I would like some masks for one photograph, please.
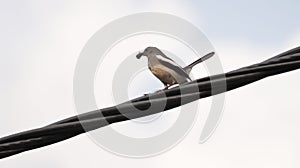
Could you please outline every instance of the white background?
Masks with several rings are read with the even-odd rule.
[[[7,1],[1,0],[0,6],[0,137],[21,131],[36,128],[76,114],[73,103],[73,92],[72,88],[73,74],[77,59],[82,48],[89,38],[104,25],[117,18],[139,12],[149,11],[169,13],[183,18],[198,26],[207,36],[215,47],[226,71],[259,62],[281,52],[300,45],[299,1],[294,0],[282,1],[242,1],[232,0],[224,2],[216,1],[143,1],[124,0],[114,1],[13,1]],[[271,77],[236,90],[226,93],[226,106],[222,120],[215,133],[209,141],[204,144],[198,144],[198,140],[204,121],[205,112],[199,114],[198,121],[187,137],[178,145],[168,152],[156,157],[144,159],[131,159],[119,157],[105,151],[96,145],[84,134],[60,143],[14,156],[0,161],[0,168],[30,167],[34,168],[43,167],[92,167],[114,167],[118,166],[129,167],[164,167],[168,166],[177,167],[250,167],[299,167],[300,142],[299,127],[300,70],[288,73]],[[199,101],[204,112],[209,106],[210,98]]]

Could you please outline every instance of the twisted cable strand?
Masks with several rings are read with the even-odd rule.
[[[0,139],[0,158],[4,158],[26,151],[38,148],[59,142],[89,131],[97,129],[114,123],[150,115],[171,109],[191,102],[199,99],[229,91],[257,81],[266,77],[295,70],[300,68],[300,47],[297,47],[260,63],[249,66],[223,74],[216,75],[209,77],[202,78],[168,90],[140,97],[120,104],[116,106],[106,108],[71,117],[54,123],[50,125],[43,127],[11,135]],[[166,102],[165,106],[162,110],[161,105],[162,101]],[[224,81],[226,83],[226,87],[224,90]],[[194,91],[196,87],[197,92]],[[138,108],[140,111],[136,111]]]

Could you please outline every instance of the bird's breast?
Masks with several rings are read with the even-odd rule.
[[[167,68],[163,66],[157,65],[158,66],[154,66],[150,67],[149,65],[149,68],[152,73],[159,79],[164,83],[167,84],[171,84],[176,83],[176,81],[172,74],[171,74]]]

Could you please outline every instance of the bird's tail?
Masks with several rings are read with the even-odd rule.
[[[189,74],[194,66],[212,57],[212,56],[216,53],[213,52],[209,53],[197,60],[185,67],[183,69]]]

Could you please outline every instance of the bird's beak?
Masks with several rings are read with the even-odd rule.
[[[140,57],[143,56],[143,52],[139,52],[136,56],[137,60],[138,59],[142,58]]]

